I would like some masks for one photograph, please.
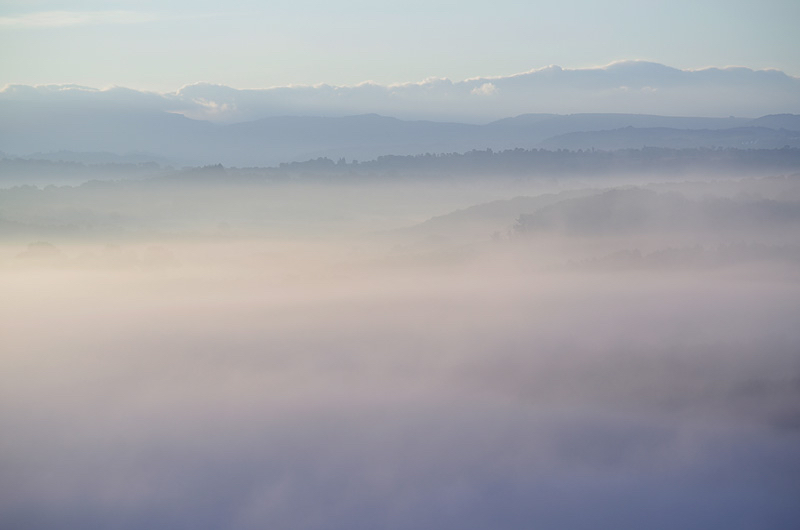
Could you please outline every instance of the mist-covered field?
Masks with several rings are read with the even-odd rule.
[[[745,177],[649,175],[640,179],[408,179],[278,183],[159,179],[0,189],[0,528],[368,529],[455,528],[551,529],[602,528],[793,529],[800,520],[800,179],[799,175],[756,175]]]

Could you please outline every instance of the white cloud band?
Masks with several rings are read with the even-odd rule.
[[[110,10],[106,11],[51,11],[21,14],[22,15],[0,17],[0,27],[15,29],[44,28],[52,28],[87,25],[130,24],[147,22],[157,19],[155,15],[143,12],[120,10]]]

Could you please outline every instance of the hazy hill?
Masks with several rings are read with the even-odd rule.
[[[416,244],[430,242],[438,243],[445,242],[457,244],[488,240],[492,236],[505,237],[520,215],[533,213],[546,206],[571,198],[586,196],[598,192],[595,190],[585,189],[555,193],[548,193],[535,196],[521,196],[482,203],[434,217],[417,225],[393,231],[393,235],[409,237]]]
[[[782,201],[752,197],[733,199],[717,197],[692,200],[680,193],[672,192],[667,193],[638,188],[609,190],[599,194],[566,200],[544,207],[533,213],[521,215],[515,227],[516,234],[531,234],[554,233],[577,236],[624,235],[634,233],[677,233],[696,234],[700,232],[730,232],[742,237],[754,230],[796,230],[800,225],[800,201]]]
[[[485,202],[433,217],[421,223],[391,232],[397,237],[406,237],[408,242],[420,246],[443,244],[467,244],[515,235],[541,235],[555,232],[576,235],[598,235],[608,232],[620,234],[649,230],[673,230],[716,229],[723,226],[744,232],[754,228],[780,229],[800,225],[800,175],[784,177],[732,179],[708,181],[684,181],[662,182],[642,187],[607,189],[599,179],[597,188],[586,188]]]
[[[628,127],[641,128],[649,128],[668,127],[676,129],[711,129],[716,130],[747,126],[754,120],[746,118],[717,118],[661,116],[633,114],[621,114],[583,113],[567,115],[525,115],[496,121],[485,126],[490,130],[492,135],[505,138],[510,141],[515,137],[519,141],[526,141],[536,146],[545,147],[543,141],[555,136],[583,131],[605,131]]]
[[[784,129],[794,131],[800,131],[800,115],[792,114],[774,114],[761,117],[748,122],[749,126],[765,127],[775,129]]]
[[[800,147],[800,131],[783,129],[777,130],[761,126],[737,127],[717,130],[705,129],[694,130],[659,127],[639,128],[628,126],[620,129],[597,131],[573,132],[553,137],[541,142],[539,146],[550,149],[602,149],[606,150],[629,149],[637,149],[645,147],[684,148],[707,147],[711,148],[772,149],[784,147]]]
[[[760,149],[676,149],[650,147],[615,151],[593,150],[578,150],[514,149],[501,151],[473,150],[461,153],[410,155],[386,155],[360,162],[319,157],[299,162],[283,163],[270,167],[226,168],[219,164],[178,169],[153,163],[91,163],[46,159],[10,158],[0,159],[0,186],[64,184],[76,184],[92,180],[127,180],[153,177],[161,181],[185,186],[207,182],[218,184],[225,183],[337,182],[370,181],[388,182],[419,179],[429,182],[455,182],[472,180],[494,185],[510,179],[518,183],[555,181],[560,179],[591,178],[595,186],[597,179],[610,178],[617,182],[644,181],[655,179],[674,181],[678,178],[722,178],[792,174],[800,171],[800,148]],[[98,155],[89,153],[89,159],[97,159]],[[57,153],[46,156],[58,157]]]
[[[337,117],[290,116],[267,118],[228,125],[192,119],[171,112],[143,109],[121,110],[115,107],[83,104],[61,105],[21,101],[0,101],[0,150],[11,156],[28,156],[33,153],[78,152],[145,156],[175,165],[202,165],[222,163],[227,166],[266,166],[321,157],[365,160],[384,155],[408,155],[490,149],[499,150],[519,148],[612,148],[641,147],[640,138],[647,137],[645,145],[671,147],[778,147],[797,144],[797,135],[786,131],[800,121],[800,117],[793,115],[766,116],[758,119],[678,117],[625,114],[524,115],[483,125],[426,121],[407,121],[374,114]],[[722,132],[739,128],[732,136]],[[76,159],[65,153],[62,160]]]
[[[87,163],[76,161],[81,159],[82,153],[62,153],[44,154],[52,158],[37,159],[5,158],[0,159],[0,186],[4,187],[24,185],[44,186],[50,185],[78,184],[91,180],[140,179],[161,176],[170,172],[170,168],[164,168],[154,162],[107,162]],[[103,154],[87,153],[88,160],[106,160],[114,158]]]

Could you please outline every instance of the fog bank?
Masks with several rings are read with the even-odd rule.
[[[613,189],[578,185],[513,199],[514,189],[464,187],[455,195],[411,180],[390,190],[303,186],[276,190],[271,202],[239,191],[184,202],[162,188],[120,201],[104,187],[63,188],[59,193],[74,202],[68,211],[39,192],[10,208],[0,251],[2,350],[0,364],[0,526],[12,528],[377,528],[441,527],[474,528],[794,528],[799,517],[796,496],[800,475],[800,240],[796,180],[781,178],[651,184]],[[68,230],[41,240],[17,231],[46,219],[51,225],[102,206],[119,221],[114,231]]]

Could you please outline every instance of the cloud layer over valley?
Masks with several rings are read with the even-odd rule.
[[[800,185],[797,176],[673,179],[609,188],[608,181],[546,178],[437,181],[413,176],[362,180],[229,180],[222,169],[126,184],[94,181],[78,186],[0,189],[0,282],[4,353],[0,362],[0,432],[0,527],[45,529],[69,523],[88,528],[170,527],[244,530],[271,527],[311,529],[442,527],[475,528],[710,528],[748,529],[768,520],[771,529],[793,529],[799,515],[795,493],[800,475],[800,333],[795,321],[800,308]]]

